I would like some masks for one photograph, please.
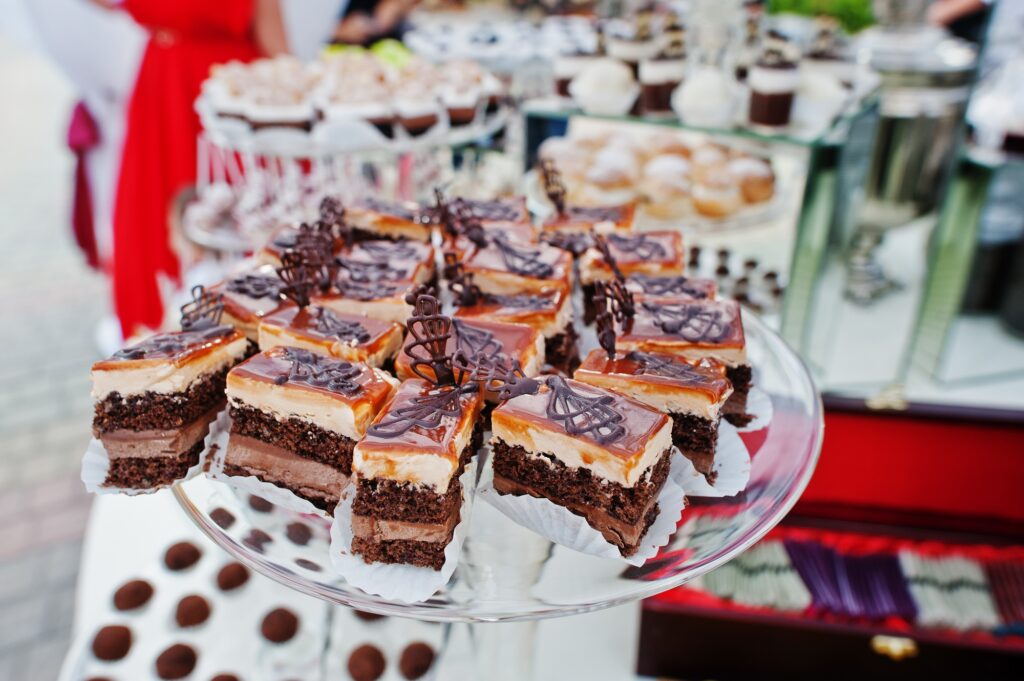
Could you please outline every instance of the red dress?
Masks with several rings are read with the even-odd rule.
[[[114,304],[126,338],[141,327],[158,328],[164,316],[158,283],[158,273],[179,281],[179,262],[171,247],[168,217],[172,200],[182,188],[196,181],[196,141],[200,126],[193,105],[211,65],[232,60],[250,60],[259,56],[252,29],[254,0],[125,0],[124,7],[150,34],[129,106],[114,214],[113,267]]]

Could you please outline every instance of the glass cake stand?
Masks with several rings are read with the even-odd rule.
[[[748,487],[734,497],[692,499],[668,545],[642,567],[577,553],[549,542],[519,526],[479,499],[473,508],[470,529],[456,573],[446,587],[424,603],[404,604],[365,594],[331,574],[327,521],[281,508],[254,509],[247,494],[200,475],[172,489],[182,508],[213,541],[252,569],[305,594],[364,611],[433,621],[474,623],[470,630],[477,658],[486,660],[487,678],[527,679],[531,675],[533,625],[479,626],[475,623],[527,621],[582,613],[642,599],[676,587],[733,559],[761,538],[787,514],[808,484],[819,454],[823,432],[821,399],[802,361],[759,319],[745,310],[744,317],[748,353],[755,370],[755,384],[772,398],[773,418],[764,430],[740,434],[751,453],[752,465]],[[688,521],[699,516],[704,520],[698,533]],[[224,521],[224,509],[234,518],[229,526]],[[308,531],[313,537],[305,544],[300,543]]]

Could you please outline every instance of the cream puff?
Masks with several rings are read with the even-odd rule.
[[[748,203],[757,203],[770,200],[774,194],[775,177],[770,164],[762,159],[747,156],[733,159],[726,166],[728,171],[737,181],[744,199]]]
[[[686,213],[690,202],[691,183],[689,179],[690,163],[683,157],[671,154],[663,154],[652,159],[644,165],[641,186],[642,192],[646,199],[645,212],[653,217],[660,219],[669,219],[678,217]]]
[[[700,181],[694,184],[691,199],[694,209],[700,214],[708,217],[721,218],[728,217],[737,211],[743,204],[743,197],[737,181],[731,174],[723,169],[717,172],[709,173]]]

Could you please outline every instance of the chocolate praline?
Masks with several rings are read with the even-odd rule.
[[[122,611],[133,610],[141,607],[149,601],[154,592],[153,586],[147,581],[138,579],[126,582],[114,593],[113,601],[116,609]]]
[[[399,667],[401,674],[410,681],[421,678],[429,671],[433,663],[435,655],[433,648],[424,642],[414,642],[405,648],[400,656]]]
[[[183,644],[174,644],[163,651],[158,657],[155,663],[157,674],[160,678],[170,680],[183,678],[191,674],[196,665],[197,659],[196,651],[190,646]]]
[[[222,674],[217,674],[216,676],[212,677],[210,681],[241,681],[240,677],[234,674],[226,673]]]
[[[267,613],[261,624],[261,634],[269,641],[280,644],[291,640],[297,633],[299,626],[299,619],[293,612],[285,608],[278,608]]]
[[[350,655],[347,666],[350,676],[356,681],[375,681],[383,675],[386,665],[385,658],[379,648],[368,643],[355,649]]]
[[[235,522],[235,517],[231,512],[226,509],[221,507],[217,507],[210,512],[210,518],[220,527],[225,530],[230,528]]]
[[[364,621],[376,621],[385,618],[385,615],[367,612],[359,610],[353,610],[354,614],[360,619]]]
[[[294,522],[287,525],[286,530],[286,537],[292,542],[298,545],[307,545],[312,536],[312,531],[309,526],[304,523],[298,522]]]
[[[200,549],[190,542],[185,541],[177,543],[168,548],[164,557],[164,562],[167,568],[173,571],[180,571],[191,567],[198,562],[202,555]]]
[[[274,507],[272,503],[261,497],[256,495],[250,495],[249,500],[249,506],[254,510],[261,513],[268,513],[272,511]]]
[[[120,625],[109,625],[101,628],[93,639],[92,648],[94,654],[98,659],[106,661],[115,661],[124,658],[128,653],[132,644],[132,633],[128,627]]]
[[[200,625],[209,618],[211,610],[209,602],[201,596],[197,595],[188,595],[181,599],[177,605],[175,617],[177,622],[180,627],[191,627]]]
[[[238,588],[245,584],[249,578],[249,570],[243,565],[236,562],[226,564],[218,573],[217,578],[217,585],[223,591],[230,591]]]

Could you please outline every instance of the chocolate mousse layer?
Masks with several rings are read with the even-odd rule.
[[[566,374],[571,374],[579,363],[579,354],[577,344],[578,336],[571,321],[561,333],[545,339],[545,353],[546,363],[552,367]]]
[[[185,477],[189,469],[198,464],[205,443],[200,439],[189,449],[183,453],[170,456],[142,457],[125,457],[111,458],[104,485],[128,489],[146,489],[158,486],[169,485]]]
[[[251,437],[232,432],[229,439],[230,458],[224,463],[224,473],[230,476],[253,476],[265,482],[287,489],[322,510],[332,513],[338,502],[341,489],[347,484],[348,477],[334,467],[300,456],[286,449]]]

